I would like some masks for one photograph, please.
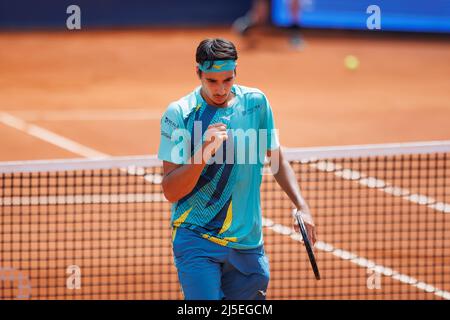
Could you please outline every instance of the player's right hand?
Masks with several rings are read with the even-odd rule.
[[[204,155],[207,160],[214,155],[219,148],[220,148],[224,141],[228,139],[227,128],[225,124],[221,123],[217,123],[210,125],[207,129],[205,133],[205,142],[203,146],[206,154]]]

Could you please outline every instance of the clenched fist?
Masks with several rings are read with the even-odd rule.
[[[204,152],[204,158],[207,162],[217,151],[222,145],[224,141],[228,139],[227,128],[225,124],[221,123],[217,123],[210,125],[207,129],[205,133],[205,143],[203,144]]]

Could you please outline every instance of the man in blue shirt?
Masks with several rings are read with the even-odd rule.
[[[301,195],[294,172],[283,156],[278,139],[271,108],[266,96],[258,89],[235,85],[237,52],[233,43],[224,39],[206,39],[199,44],[196,55],[197,73],[202,85],[188,95],[170,104],[161,120],[161,138],[158,158],[163,161],[164,176],[162,184],[165,197],[172,203],[173,251],[180,282],[186,299],[264,299],[269,279],[269,265],[263,246],[262,221],[260,201],[260,188],[265,155],[271,159],[272,172],[276,180],[293,202],[298,211],[302,211],[311,241],[316,242],[315,227],[307,205]]]

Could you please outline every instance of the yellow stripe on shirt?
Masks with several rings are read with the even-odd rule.
[[[172,230],[172,242],[174,242],[176,235],[178,227],[174,227]]]
[[[193,207],[191,207],[191,208],[187,210],[177,219],[173,222],[173,226],[175,227],[179,227],[187,218],[190,212],[192,211]]]
[[[207,234],[202,234],[202,236],[203,238],[213,242],[222,246],[227,246],[229,242],[237,242],[237,238],[235,237],[229,237],[221,239]]]
[[[228,230],[231,225],[233,217],[232,210],[232,201],[231,201],[227,210],[227,212],[225,220],[221,229],[219,232],[219,234],[221,234]]]

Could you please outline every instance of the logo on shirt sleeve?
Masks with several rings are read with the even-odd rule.
[[[177,123],[173,121],[166,116],[164,118],[164,123],[173,129],[177,129],[180,127],[176,124]]]
[[[161,130],[161,136],[163,136],[169,139],[170,140],[171,139],[171,135],[163,130]]]
[[[242,111],[242,115],[244,116],[252,114],[257,110],[261,108],[261,105],[256,105],[251,107],[246,110]]]

